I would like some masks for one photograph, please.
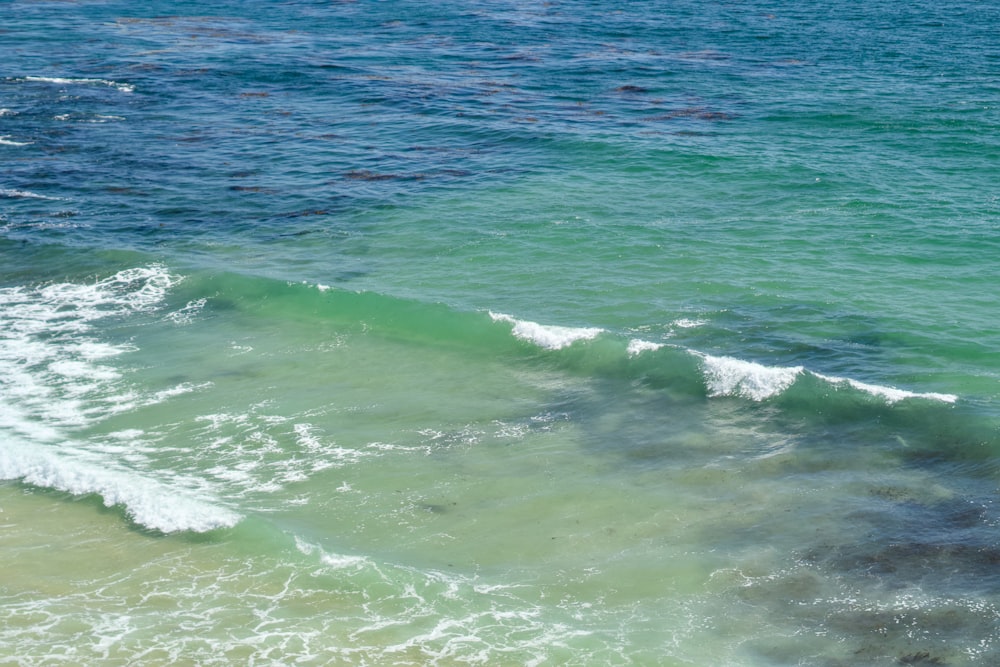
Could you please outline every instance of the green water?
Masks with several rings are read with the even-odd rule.
[[[549,352],[510,334],[510,324],[476,313],[303,285],[192,274],[171,287],[165,305],[103,329],[106,343],[128,347],[113,363],[127,372],[112,382],[143,390],[145,398],[74,433],[73,442],[49,444],[70,460],[102,460],[213,506],[188,506],[153,489],[106,509],[100,496],[19,485],[4,487],[5,543],[15,558],[6,578],[6,641],[41,662],[220,664],[255,660],[328,664],[435,662],[708,664],[733,662],[782,664],[808,647],[826,660],[882,662],[926,650],[956,656],[955,644],[991,634],[996,610],[981,589],[995,551],[986,542],[936,544],[919,537],[929,525],[949,532],[971,530],[992,513],[992,455],[974,440],[985,431],[952,414],[965,408],[918,397],[890,405],[876,396],[809,376],[764,405],[738,396],[711,398],[698,376],[699,359],[676,347],[626,355],[623,340],[609,334]],[[170,521],[194,524],[221,505],[244,516],[237,525],[204,533],[161,534]],[[52,485],[73,488],[67,472]],[[941,449],[950,436],[959,449]]]

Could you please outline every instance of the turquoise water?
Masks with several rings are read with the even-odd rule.
[[[0,532],[0,663],[30,665],[788,665],[994,665],[1000,658],[998,459],[1000,176],[999,10],[989,3],[875,3],[309,2],[14,2],[0,8]]]

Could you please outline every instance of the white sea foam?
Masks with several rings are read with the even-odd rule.
[[[55,453],[46,445],[17,443],[5,438],[0,443],[0,480],[19,480],[32,485],[64,491],[76,495],[98,494],[106,506],[122,505],[132,520],[143,526],[166,533],[181,531],[202,532],[235,525],[241,518],[238,514],[213,502],[198,498],[133,472],[117,468],[102,460],[87,461],[81,456]]]
[[[196,300],[190,301],[182,308],[166,315],[165,319],[169,320],[178,325],[187,325],[193,322],[207,303],[207,299],[202,298]]]
[[[730,357],[718,357],[692,351],[691,352],[702,359],[704,372],[709,391],[712,396],[740,396],[756,401],[762,401],[779,394],[791,386],[804,370],[802,366],[786,367],[772,367]]]
[[[368,449],[380,452],[398,452],[419,453],[425,455],[431,455],[435,449],[426,445],[413,446],[409,445],[401,445],[393,443],[377,442],[372,442],[367,445]]]
[[[173,397],[209,388],[214,385],[211,381],[196,384],[188,383],[182,383],[166,389],[158,391],[152,394],[150,399],[144,402],[143,405],[157,404]]]
[[[7,108],[0,108],[0,117],[5,117],[17,115],[17,113],[11,109]]]
[[[296,546],[299,552],[305,555],[317,555],[322,563],[327,566],[337,569],[352,567],[358,568],[371,563],[367,558],[360,556],[355,556],[329,553],[320,547],[305,541],[300,537],[296,535],[294,539]]]
[[[590,340],[601,334],[605,330],[598,328],[580,328],[544,325],[529,321],[518,320],[508,315],[490,312],[490,317],[495,321],[511,323],[513,327],[513,334],[518,338],[535,344],[545,349],[552,350],[561,349],[581,340]]]
[[[294,424],[293,430],[297,437],[297,440],[300,446],[309,451],[314,452],[318,451],[322,449],[322,444],[319,437],[315,433],[315,429],[311,424],[303,423]]]
[[[121,116],[96,114],[91,115],[87,114],[70,114],[60,114],[53,116],[53,120],[64,121],[74,121],[88,123],[102,123],[126,120]]]
[[[266,405],[256,405],[247,413],[223,413],[202,415],[196,418],[203,443],[197,455],[210,461],[205,470],[207,475],[226,484],[230,496],[270,494],[280,491],[290,485],[305,481],[321,471],[351,466],[366,458],[377,455],[371,451],[340,446],[317,427],[307,422],[291,423],[293,418],[259,413]]]
[[[34,438],[53,439],[53,429],[76,428],[134,407],[139,398],[119,385],[120,372],[104,363],[110,358],[132,349],[129,345],[111,345],[93,338],[95,321],[107,316],[147,310],[155,306],[177,279],[158,266],[124,271],[92,284],[61,283],[35,287],[0,288],[0,401],[5,407],[0,414],[0,426]]]
[[[115,88],[120,91],[129,93],[134,92],[134,85],[105,79],[87,78],[44,77],[42,76],[27,76],[16,80],[20,81],[42,83],[49,83],[63,85],[101,85]]]
[[[27,142],[15,141],[10,138],[10,135],[0,135],[0,145],[5,145],[18,147],[30,145],[34,143],[30,141]]]

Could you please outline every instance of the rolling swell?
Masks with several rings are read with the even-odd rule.
[[[320,319],[341,332],[380,336],[408,344],[437,347],[483,359],[494,358],[527,367],[557,370],[581,381],[605,383],[609,392],[620,394],[638,386],[656,392],[665,405],[734,402],[741,410],[759,413],[783,429],[828,431],[835,433],[866,431],[868,437],[898,445],[919,459],[966,457],[981,460],[993,455],[998,449],[997,427],[990,419],[976,412],[974,401],[952,394],[897,387],[819,372],[806,366],[771,366],[754,361],[706,353],[663,340],[640,340],[628,332],[589,327],[575,327],[533,322],[502,313],[459,311],[440,303],[428,303],[369,292],[357,292],[323,286],[219,274],[186,280],[181,287],[188,299],[208,297],[208,308],[240,308],[273,320]]]

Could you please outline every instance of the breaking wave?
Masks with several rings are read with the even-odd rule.
[[[120,505],[135,523],[164,533],[187,530],[200,532],[233,525],[240,519],[237,514],[195,494],[126,467],[73,433],[115,415],[197,389],[183,384],[165,391],[144,393],[128,385],[109,360],[132,349],[129,344],[113,344],[100,339],[99,321],[156,310],[169,290],[181,280],[160,265],[125,270],[92,283],[58,283],[0,289],[0,434],[0,478],[79,495],[98,494],[107,506]]]

